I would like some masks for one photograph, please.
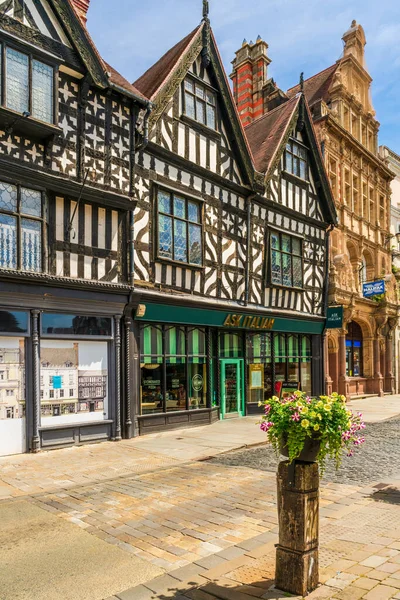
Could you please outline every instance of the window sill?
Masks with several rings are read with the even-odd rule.
[[[185,269],[189,269],[194,270],[201,271],[205,269],[205,265],[196,265],[165,258],[159,257],[157,257],[155,261],[156,262],[167,265],[174,266],[178,266]]]
[[[308,179],[304,179],[284,169],[283,172],[291,178],[292,178],[297,182],[301,183],[304,185],[311,185],[309,180]]]
[[[52,124],[39,121],[32,117],[23,118],[22,114],[13,110],[0,106],[0,128],[6,131],[8,127],[12,129],[12,134],[22,135],[25,137],[29,137],[39,141],[45,141],[49,138],[54,135],[58,136],[63,135],[62,129]]]
[[[217,141],[221,139],[221,133],[216,130],[211,128],[206,125],[199,122],[184,114],[181,115],[181,120],[185,123],[191,126],[192,128],[197,130],[204,135],[208,137],[215,138]]]
[[[266,286],[269,287],[284,290],[295,291],[300,292],[304,292],[305,290],[305,288],[303,287],[289,286],[279,284],[275,284],[271,282],[268,282]]]

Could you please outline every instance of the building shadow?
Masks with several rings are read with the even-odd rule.
[[[385,487],[381,487],[371,494],[371,497],[374,501],[387,503],[389,504],[400,505],[400,488],[393,485],[386,485],[385,483]],[[377,485],[373,487],[378,487]]]
[[[177,581],[176,588],[174,585],[170,586],[162,592],[154,592],[148,599],[155,600],[229,600],[232,596],[236,598],[239,592],[241,600],[256,600],[256,598],[273,598],[277,600],[293,597],[292,595],[286,592],[281,592],[274,588],[274,579],[262,579],[249,583],[242,583],[231,580],[226,580],[222,583],[220,580],[212,581],[202,584],[188,581],[184,583]]]

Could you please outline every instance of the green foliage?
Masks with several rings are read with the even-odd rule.
[[[330,396],[321,396],[313,399],[300,391],[296,391],[292,396],[280,399],[276,396],[259,404],[264,406],[264,415],[260,426],[267,434],[268,439],[278,456],[284,439],[287,448],[290,462],[298,458],[304,447],[306,437],[315,439],[320,442],[320,448],[317,460],[323,473],[328,458],[334,459],[337,470],[340,466],[344,452],[349,456],[353,455],[354,448],[365,441],[360,432],[365,428],[361,413],[354,414],[346,408],[346,401],[345,397],[335,393]]]

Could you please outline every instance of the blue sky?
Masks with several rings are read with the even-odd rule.
[[[400,2],[396,0],[332,0],[325,2],[318,0],[232,0],[210,0],[210,19],[226,69],[230,73],[231,61],[244,38],[255,41],[258,34],[268,43],[271,62],[269,73],[283,90],[298,82],[300,72],[304,71],[306,78],[331,65],[340,57],[342,50],[341,38],[353,19],[362,24],[367,37],[366,56],[367,67],[373,79],[372,96],[377,119],[381,124],[379,143],[387,145],[400,154]],[[200,22],[202,14],[202,0],[152,0],[148,2],[140,0],[91,0],[88,27],[102,56],[129,80],[134,81],[165,52],[188,33]]]

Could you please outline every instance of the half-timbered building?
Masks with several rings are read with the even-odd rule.
[[[122,434],[131,435],[131,417],[128,409],[121,415],[121,396],[126,387],[121,380],[121,335],[130,322],[121,319],[130,294],[129,249],[132,245],[129,216],[133,205],[135,145],[144,143],[149,106],[145,97],[100,57],[85,27],[89,0],[7,0],[0,3],[1,88],[0,111],[0,455],[111,438],[120,439]]]
[[[153,102],[153,109],[149,121],[149,145],[138,152],[136,171],[137,205],[134,216],[134,286],[130,306],[133,317],[131,369],[132,407],[140,434],[169,427],[208,423],[220,417],[240,416],[258,410],[258,402],[274,393],[300,387],[311,394],[323,393],[322,333],[324,328],[327,285],[327,249],[329,230],[336,221],[334,205],[303,93],[243,130],[209,23],[206,3],[202,24],[175,46],[133,84]]]

